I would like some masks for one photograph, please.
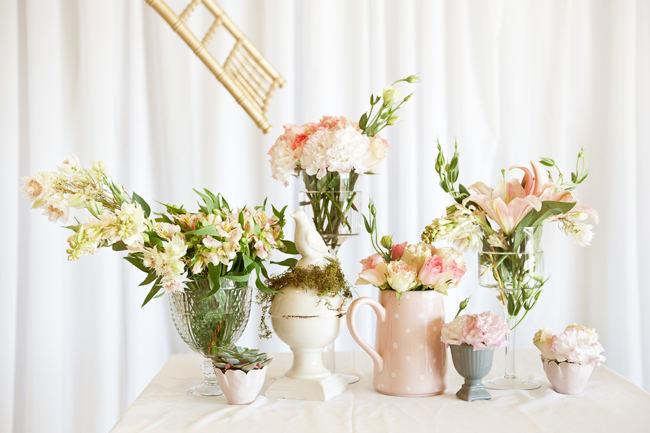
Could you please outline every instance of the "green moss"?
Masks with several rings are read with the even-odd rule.
[[[285,287],[290,286],[302,287],[308,290],[314,290],[319,297],[327,297],[340,296],[347,299],[352,298],[351,286],[346,280],[344,274],[338,261],[333,260],[325,267],[312,266],[305,268],[292,268],[281,274],[271,277],[267,282],[267,287],[273,291],[273,293],[258,292],[257,301],[261,307],[261,316],[259,328],[259,334],[260,338],[271,338],[272,332],[267,322],[274,295]]]

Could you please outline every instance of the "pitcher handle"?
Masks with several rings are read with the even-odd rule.
[[[347,316],[347,320],[348,328],[352,337],[359,345],[362,349],[368,353],[373,361],[376,371],[380,373],[383,369],[383,359],[371,346],[362,339],[357,330],[355,324],[355,317],[359,306],[366,305],[372,307],[376,314],[379,321],[383,322],[386,318],[386,312],[384,307],[380,303],[369,297],[361,297],[353,301],[348,309]]]

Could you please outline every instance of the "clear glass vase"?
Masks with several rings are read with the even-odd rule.
[[[541,293],[541,289],[544,283],[543,251],[540,246],[542,231],[541,227],[525,229],[523,237],[517,245],[511,245],[505,248],[494,247],[485,242],[482,251],[478,254],[479,282],[481,286],[491,289],[495,294],[502,305],[505,318],[510,329],[505,350],[505,369],[503,377],[485,381],[486,388],[495,389],[536,389],[542,384],[538,381],[518,376],[516,372],[515,349],[516,329],[536,303]]]
[[[202,383],[192,387],[189,392],[195,395],[204,395],[209,396],[222,394],[217,383],[212,364],[211,357],[215,355],[220,347],[227,347],[235,344],[242,334],[248,322],[250,311],[252,292],[247,283],[237,283],[225,278],[221,278],[221,287],[216,293],[206,298],[210,290],[209,280],[205,279],[188,282],[186,290],[168,293],[170,310],[172,321],[181,338],[190,348],[204,357],[201,367],[204,379]]]
[[[304,171],[302,177],[306,189],[300,192],[299,205],[313,220],[314,224],[332,253],[336,256],[342,243],[348,238],[359,235],[361,226],[361,219],[360,210],[362,199],[362,192],[354,189],[359,175],[354,171],[348,174],[341,174],[334,172],[328,172],[323,178],[319,179],[314,175],[308,175]]]

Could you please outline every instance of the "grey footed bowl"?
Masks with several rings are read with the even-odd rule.
[[[450,345],[450,348],[455,369],[466,380],[461,388],[456,394],[458,398],[466,401],[483,400],[491,399],[491,395],[486,389],[481,380],[489,373],[493,360],[494,349],[474,350],[473,346],[466,344],[460,345]]]

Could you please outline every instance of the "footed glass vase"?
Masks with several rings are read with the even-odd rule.
[[[220,347],[227,347],[235,344],[242,334],[247,324],[250,312],[252,292],[247,283],[237,283],[225,278],[221,278],[221,288],[214,294],[206,298],[210,290],[208,278],[200,280],[188,281],[186,290],[168,293],[172,321],[181,338],[190,348],[204,357],[202,364],[203,382],[189,389],[189,392],[195,395],[213,396],[222,394],[217,382],[212,363],[211,357],[215,355]]]
[[[536,303],[541,293],[541,288],[545,282],[543,264],[543,252],[540,247],[540,243],[542,231],[541,227],[525,229],[523,237],[517,245],[508,245],[504,248],[494,247],[485,242],[482,251],[478,254],[479,274],[479,284],[493,291],[502,305],[505,318],[510,330],[505,351],[505,367],[504,376],[496,379],[485,381],[485,386],[490,389],[515,389],[530,390],[542,386],[540,381],[519,376],[516,371],[515,348],[516,329]]]

